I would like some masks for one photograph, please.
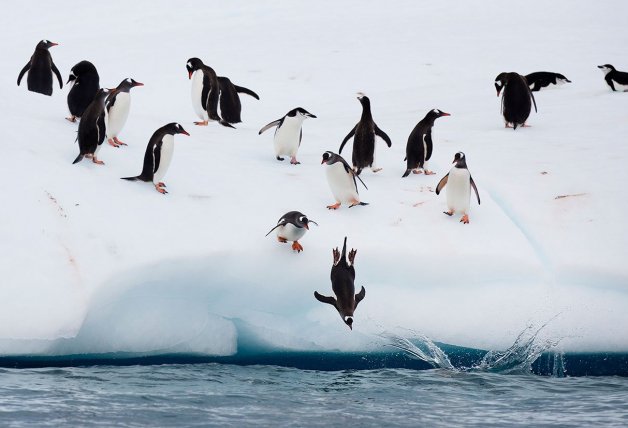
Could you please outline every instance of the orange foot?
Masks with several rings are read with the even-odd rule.
[[[421,174],[423,171],[420,169],[415,169],[411,171],[415,174]]]
[[[467,224],[469,223],[469,219],[467,214],[466,214],[461,217],[460,222],[464,222],[462,223]]]
[[[532,126],[525,123],[521,126],[524,127],[530,127]]]
[[[162,182],[158,182],[157,186],[162,187],[167,187],[165,183]]]
[[[454,210],[451,210],[443,212],[445,214],[449,216],[452,216],[454,214]]]
[[[434,172],[429,170],[425,170],[424,173],[426,175],[433,175],[436,173]]]
[[[331,210],[335,210],[339,208],[341,204],[342,203],[337,202],[336,204],[330,205],[326,207]]]
[[[77,117],[73,115],[69,117],[64,118],[70,122],[75,123],[77,121]]]
[[[116,147],[116,148],[120,146],[119,144],[114,141],[114,139],[108,139],[107,141],[111,146]]]
[[[280,243],[286,243],[288,242],[287,239],[283,238],[278,236],[277,238]]]
[[[508,123],[506,123],[505,126],[505,128],[513,128],[513,126]]]
[[[292,156],[290,162],[291,164],[296,165],[300,164],[300,162],[298,162],[295,156]]]
[[[198,121],[194,122],[195,125],[202,126],[206,126],[208,125],[208,121],[207,120],[205,121]]]
[[[372,172],[375,173],[376,173],[382,170],[382,168],[372,168]]]
[[[160,193],[163,194],[164,194],[168,193],[165,188],[161,187],[158,183],[157,185],[155,185],[156,190]]]
[[[127,146],[127,144],[123,142],[116,137],[113,138],[113,139],[116,144],[117,142],[118,146],[124,145],[122,146]]]
[[[292,245],[292,249],[298,252],[304,251],[302,246],[298,241],[294,241]]]
[[[101,165],[104,165],[104,162],[100,160],[98,160],[96,156],[93,156],[92,159],[93,163]]]

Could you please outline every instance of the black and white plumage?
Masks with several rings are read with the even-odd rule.
[[[78,127],[77,139],[80,151],[73,163],[75,164],[82,160],[84,157],[91,158],[94,163],[103,165],[103,161],[98,160],[97,155],[105,139],[106,129],[105,100],[114,89],[99,89],[94,98],[84,112]]]
[[[369,205],[360,201],[358,191],[356,178],[368,189],[362,180],[357,174],[341,156],[329,151],[323,152],[321,164],[326,164],[326,174],[329,186],[337,203],[327,206],[327,208],[335,210],[343,204],[348,204],[350,208],[357,205]]]
[[[131,99],[130,96],[130,90],[134,87],[143,86],[143,83],[138,82],[131,78],[126,78],[118,85],[115,91],[110,94],[106,101],[107,119],[107,141],[111,146],[118,147],[122,145],[127,145],[117,138],[127,120],[130,108]]]
[[[453,165],[448,174],[443,177],[439,182],[436,189],[436,194],[439,195],[443,188],[447,185],[447,201],[448,211],[443,212],[449,216],[451,216],[456,213],[463,213],[460,222],[466,224],[470,223],[468,215],[470,206],[471,187],[475,192],[479,205],[480,203],[480,197],[475,183],[467,167],[465,155],[462,151],[455,154]]]
[[[422,171],[427,175],[435,174],[427,168],[427,162],[431,157],[433,151],[432,130],[434,123],[437,118],[451,115],[438,109],[434,109],[429,111],[426,115],[415,127],[409,136],[407,143],[406,152],[407,169],[402,177],[407,177],[412,172],[419,175]]]
[[[539,91],[544,88],[554,85],[558,86],[562,85],[566,83],[571,83],[571,81],[563,75],[559,73],[549,72],[534,72],[525,76],[527,83],[530,88],[531,92]]]
[[[217,77],[219,83],[220,91],[220,115],[224,121],[232,124],[241,122],[241,112],[242,106],[238,93],[244,93],[258,100],[260,99],[258,95],[250,89],[233,84],[229,78],[222,76]]]
[[[258,136],[267,130],[276,126],[274,138],[274,147],[276,159],[280,161],[284,160],[283,156],[290,156],[291,160],[290,163],[295,165],[301,163],[297,161],[296,156],[302,140],[302,125],[304,120],[308,118],[316,118],[316,116],[299,107],[298,107],[289,111],[285,116],[266,125],[260,129]]]
[[[309,222],[318,225],[315,221],[308,219],[306,215],[298,211],[290,211],[282,216],[278,221],[276,226],[271,229],[266,235],[267,237],[271,232],[276,231],[278,242],[285,243],[292,240],[292,249],[298,252],[303,251],[303,246],[297,241],[304,236],[307,230],[309,230]]]
[[[365,288],[362,286],[359,293],[355,295],[355,269],[354,264],[357,250],[353,249],[348,253],[348,261],[346,251],[347,237],[344,238],[342,253],[336,248],[332,250],[333,260],[330,277],[332,284],[332,289],[336,297],[322,295],[315,291],[314,296],[318,301],[332,305],[338,312],[344,323],[352,329],[354,313],[358,305],[365,298]]]
[[[56,74],[61,90],[63,86],[61,74],[52,59],[49,48],[59,44],[46,40],[42,40],[37,44],[34,52],[29,61],[20,72],[17,79],[17,85],[19,86],[22,78],[26,72],[28,72],[27,81],[27,86],[29,91],[35,92],[50,96],[53,92],[53,79],[52,74]]]
[[[100,87],[100,81],[98,72],[96,68],[91,62],[85,60],[78,63],[72,67],[67,83],[72,85],[68,93],[67,100],[68,108],[70,112],[71,116],[65,119],[75,123],[77,119],[82,117],[85,110],[93,100]]]
[[[615,67],[610,64],[604,64],[597,67],[602,70],[605,75],[605,80],[609,87],[614,91],[624,92],[628,92],[628,73],[616,70]]]
[[[363,168],[370,167],[373,172],[378,172],[382,168],[377,168],[375,162],[375,137],[378,136],[384,140],[389,147],[391,147],[391,141],[387,134],[376,125],[372,117],[370,99],[362,93],[358,93],[358,99],[362,106],[362,114],[360,120],[352,130],[347,135],[343,140],[339,149],[340,154],[344,146],[351,137],[354,138],[353,143],[352,162],[358,176]]]
[[[535,112],[537,110],[536,103],[533,95],[524,76],[514,72],[504,73],[498,75],[495,80],[495,85],[498,97],[503,89],[501,104],[501,109],[505,122],[506,128],[511,127],[516,130],[517,126],[527,126],[525,123],[530,114],[532,103],[534,103]]]
[[[224,126],[234,128],[229,123],[221,118],[218,113],[218,107],[220,95],[220,86],[218,78],[214,70],[210,67],[206,65],[198,58],[190,58],[185,65],[192,83],[191,91],[192,105],[197,115],[202,121],[193,122],[195,125],[204,126],[208,125],[209,121],[216,121]]]
[[[148,182],[152,182],[158,192],[164,194],[168,193],[165,188],[166,186],[162,181],[170,165],[173,156],[174,146],[174,135],[178,134],[189,135],[180,124],[173,122],[161,127],[155,131],[151,137],[147,146],[144,158],[143,167],[141,174],[134,177],[125,177],[121,179],[133,181],[138,180]]]

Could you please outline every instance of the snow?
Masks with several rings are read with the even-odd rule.
[[[618,0],[604,7],[585,1],[526,2],[525,8],[496,1],[382,2],[189,2],[112,1],[95,9],[89,1],[68,6],[59,0],[46,3],[44,13],[32,13],[33,5],[16,2],[1,17],[6,36],[0,39],[0,100],[0,191],[4,202],[0,219],[0,354],[183,351],[227,355],[237,351],[238,324],[272,347],[296,349],[367,349],[381,330],[413,329],[445,343],[492,349],[505,349],[526,325],[558,316],[545,331],[566,350],[628,350],[628,234],[622,218],[626,213],[628,94],[610,92],[597,65],[611,63],[621,70],[628,69],[621,53],[628,40],[625,21],[628,4]],[[52,98],[32,93],[15,84],[17,75],[42,37],[60,43],[50,51],[65,80],[72,65],[86,58],[97,66],[103,86],[112,87],[128,76],[146,84],[132,90],[132,110],[120,137],[129,147],[102,147],[103,167],[85,160],[74,166],[76,125],[67,122],[66,90],[55,87]],[[329,211],[324,207],[334,202],[320,160],[324,150],[334,151],[360,117],[359,90],[370,96],[375,123],[392,138],[392,149],[377,141],[378,173],[362,172],[369,191],[360,187],[360,197],[370,206]],[[242,95],[243,121],[235,130],[218,126],[196,127],[185,63],[195,55],[238,85],[255,90],[261,101]],[[539,111],[529,118],[530,129],[504,129],[492,81],[501,71],[556,71],[574,82],[535,94]],[[366,287],[366,297],[356,312],[353,332],[344,325],[333,308],[315,301],[313,291],[330,294],[331,248],[341,245],[344,235],[357,251],[356,285]],[[192,135],[175,137],[174,158],[165,179],[170,193],[162,196],[148,183],[122,181],[118,178],[139,174],[147,141],[157,128],[176,120]],[[458,151],[464,151],[483,203],[479,207],[472,197],[469,226],[443,215],[446,197],[432,192]],[[433,107],[453,114],[435,122],[432,176],[414,175],[402,179],[406,139],[416,123]],[[257,135],[259,128],[299,105],[318,117],[304,122],[298,167],[274,159],[272,133]],[[296,209],[318,222],[300,241],[306,250],[298,255],[266,233],[281,215]],[[351,142],[342,154],[350,161]]]

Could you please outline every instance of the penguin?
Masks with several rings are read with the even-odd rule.
[[[435,174],[427,168],[427,162],[431,157],[433,149],[433,145],[431,133],[434,122],[437,118],[451,115],[438,109],[434,109],[429,111],[423,119],[415,126],[408,139],[406,150],[406,154],[407,168],[402,177],[407,177],[411,171],[417,174],[423,172],[427,175]]]
[[[144,158],[143,168],[140,175],[132,177],[124,177],[121,179],[132,181],[138,180],[147,182],[152,181],[157,191],[162,194],[168,193],[165,188],[167,186],[161,181],[165,175],[168,169],[172,159],[174,147],[174,135],[178,134],[191,135],[179,124],[174,122],[166,125],[156,130],[151,137],[147,146]]]
[[[529,87],[532,92],[539,91],[543,88],[553,85],[559,86],[568,83],[572,82],[563,75],[559,73],[549,72],[535,72],[527,75],[525,77]]]
[[[304,236],[307,230],[309,230],[309,223],[312,223],[318,226],[316,222],[308,219],[306,215],[298,211],[290,211],[282,216],[277,223],[266,235],[267,236],[275,229],[278,241],[282,243],[293,242],[292,247],[293,250],[299,252],[303,251],[303,246],[297,241]]]
[[[84,111],[94,98],[100,87],[99,75],[96,68],[91,62],[85,60],[78,63],[72,67],[67,83],[72,85],[67,97],[67,103],[71,116],[66,118],[70,122],[74,122],[83,115]]]
[[[447,202],[448,210],[443,213],[450,216],[459,211],[463,214],[460,221],[465,224],[469,223],[468,213],[470,208],[471,187],[475,192],[479,206],[480,204],[480,197],[475,183],[467,167],[465,155],[462,151],[455,154],[453,165],[448,174],[443,177],[439,182],[436,189],[436,194],[439,195],[443,188],[447,185]]]
[[[339,150],[339,155],[347,141],[353,136],[354,138],[353,145],[352,162],[356,172],[359,176],[363,168],[368,167],[375,173],[383,169],[375,167],[375,136],[378,136],[384,140],[389,147],[391,147],[391,141],[387,134],[378,127],[375,123],[372,116],[371,111],[370,99],[362,93],[358,93],[358,98],[363,108],[361,119],[342,141]]]
[[[128,117],[131,102],[130,93],[131,88],[144,85],[142,82],[138,82],[131,78],[126,78],[119,84],[114,92],[107,98],[106,105],[107,114],[108,118],[107,123],[107,140],[109,144],[115,147],[128,144],[121,142],[117,137],[124,126]]]
[[[294,165],[301,164],[296,160],[296,155],[300,146],[302,138],[302,125],[304,120],[308,118],[315,118],[317,117],[300,107],[298,107],[289,111],[285,116],[266,125],[259,131],[258,135],[273,127],[277,126],[274,137],[274,146],[276,159],[280,161],[284,161],[283,155],[287,155],[291,158],[290,163]]]
[[[501,110],[505,120],[505,128],[512,127],[515,131],[518,126],[526,127],[526,121],[531,111],[531,99],[534,104],[535,112],[537,111],[536,103],[533,95],[524,76],[514,72],[507,73],[505,72],[498,75],[495,80],[495,84],[498,98],[502,89],[504,91],[502,97]]]
[[[354,313],[359,303],[365,298],[365,288],[362,286],[359,293],[355,295],[355,272],[354,263],[357,250],[353,249],[349,252],[347,263],[346,251],[347,237],[345,237],[341,254],[336,247],[332,250],[333,258],[333,265],[331,269],[331,275],[332,289],[336,297],[324,296],[315,291],[314,295],[317,300],[323,303],[327,303],[335,307],[345,324],[352,330]]]
[[[326,173],[329,186],[336,200],[335,204],[327,206],[328,209],[335,210],[340,207],[341,203],[349,204],[349,208],[358,205],[368,205],[368,203],[360,202],[358,193],[356,177],[368,191],[367,186],[357,174],[341,156],[329,151],[323,152],[321,164],[327,164]]]
[[[191,58],[187,61],[186,66],[189,76],[192,81],[191,93],[192,103],[196,113],[202,121],[193,122],[196,125],[203,126],[207,126],[210,121],[218,121],[222,126],[234,128],[234,127],[221,118],[218,113],[218,107],[220,92],[219,82],[216,73],[211,67],[207,66],[198,58]]]
[[[598,68],[604,72],[605,76],[605,80],[609,87],[614,91],[619,91],[628,92],[628,73],[626,72],[617,71],[614,66],[608,64],[603,65],[599,65]]]
[[[78,127],[77,141],[78,141],[80,152],[72,164],[80,162],[84,157],[91,158],[94,163],[104,165],[103,161],[97,159],[97,154],[105,138],[106,128],[105,100],[114,89],[99,89],[94,98],[84,112]]]
[[[46,40],[42,40],[37,45],[34,52],[29,61],[20,72],[17,79],[17,85],[19,86],[23,76],[28,70],[27,85],[29,91],[40,93],[46,95],[51,96],[53,92],[52,73],[56,75],[61,90],[63,86],[61,74],[52,59],[49,48],[59,44]]]
[[[222,76],[218,76],[218,80],[220,89],[220,114],[225,122],[232,123],[241,123],[241,102],[238,93],[244,93],[258,100],[260,99],[256,93],[249,89],[235,85],[226,77]]]

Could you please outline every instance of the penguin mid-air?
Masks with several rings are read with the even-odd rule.
[[[427,166],[427,162],[431,157],[433,151],[432,132],[432,128],[436,119],[445,116],[450,116],[450,114],[437,109],[432,109],[426,115],[415,127],[409,136],[406,149],[406,154],[407,168],[402,177],[407,177],[412,172],[416,174],[423,172],[427,175],[431,175],[435,173],[430,171]]]
[[[284,160],[282,156],[286,155],[291,157],[290,163],[294,165],[301,163],[297,161],[296,156],[302,140],[302,125],[304,120],[308,118],[316,118],[316,116],[299,107],[298,107],[289,111],[285,116],[266,125],[259,131],[258,135],[273,127],[277,126],[274,137],[274,147],[276,159],[280,161]]]
[[[469,224],[469,218],[468,214],[470,206],[471,187],[475,192],[479,205],[480,203],[480,197],[475,183],[467,167],[465,155],[462,151],[455,154],[453,165],[448,174],[443,177],[439,182],[436,189],[436,194],[439,195],[443,188],[447,185],[446,195],[448,210],[443,213],[451,216],[457,212],[462,213],[460,221],[465,224]]]
[[[84,157],[91,158],[94,163],[103,165],[104,161],[98,160],[97,155],[105,138],[106,128],[105,100],[114,89],[99,89],[94,98],[84,112],[79,124],[77,138],[80,152],[73,164],[79,163]]]
[[[238,93],[244,93],[258,100],[260,99],[256,93],[247,88],[235,85],[227,77],[219,76],[217,78],[219,83],[220,91],[220,115],[224,121],[232,124],[241,122],[241,103]]]
[[[131,88],[145,85],[142,83],[138,82],[131,78],[126,78],[118,85],[116,89],[107,99],[106,103],[107,117],[107,140],[109,144],[115,147],[128,144],[121,142],[117,137],[124,126],[128,117],[131,102],[130,93]]]
[[[168,193],[165,188],[166,186],[162,180],[168,169],[172,159],[174,147],[174,135],[179,134],[190,135],[180,124],[172,122],[156,130],[151,137],[147,146],[144,158],[143,168],[140,175],[133,177],[124,177],[121,179],[133,181],[138,180],[148,182],[152,181],[157,191],[162,194]]]
[[[597,67],[604,72],[605,76],[605,80],[609,87],[614,91],[619,91],[628,92],[628,72],[617,71],[613,65],[607,64],[604,65],[600,65]]]
[[[356,177],[368,191],[367,186],[357,174],[341,156],[329,151],[323,152],[321,164],[326,164],[326,174],[329,186],[336,201],[334,205],[328,205],[327,208],[335,210],[340,207],[342,203],[348,204],[350,208],[357,205],[368,205],[368,203],[360,202],[358,193]]]
[[[56,74],[61,90],[63,86],[61,74],[52,59],[49,48],[59,44],[46,40],[42,40],[37,45],[34,52],[29,61],[20,72],[17,79],[17,85],[19,86],[23,75],[28,71],[27,82],[27,86],[29,91],[35,92],[50,96],[53,92],[53,83],[52,73]]]
[[[91,62],[85,60],[78,63],[72,67],[67,84],[72,84],[72,85],[67,97],[67,103],[71,116],[65,119],[71,122],[76,122],[77,118],[81,118],[85,110],[94,98],[100,87],[99,75],[96,68]]]
[[[207,126],[210,121],[218,121],[222,126],[234,128],[229,123],[221,118],[218,113],[218,107],[220,92],[220,85],[216,73],[211,67],[207,66],[198,58],[190,58],[186,64],[186,68],[190,77],[188,78],[192,80],[191,95],[193,107],[197,115],[202,121],[193,122],[196,125],[203,126]]]
[[[318,301],[329,304],[335,307],[344,322],[352,330],[354,312],[359,304],[365,297],[365,288],[362,286],[359,293],[355,295],[355,272],[354,263],[357,250],[353,249],[349,252],[347,262],[346,251],[347,238],[345,236],[343,245],[342,254],[336,248],[332,250],[333,258],[333,265],[331,269],[331,275],[332,289],[336,297],[324,296],[315,291],[314,296]]]
[[[389,147],[391,147],[391,141],[387,134],[376,125],[372,117],[370,101],[368,97],[362,93],[358,93],[358,98],[363,108],[360,121],[356,125],[343,140],[339,149],[340,154],[344,146],[351,137],[354,137],[353,144],[352,162],[356,172],[359,176],[363,168],[370,167],[373,172],[377,172],[382,169],[375,166],[375,136],[378,136],[384,140]]]
[[[507,73],[505,72],[498,75],[495,79],[495,84],[498,98],[503,88],[501,104],[501,109],[505,122],[505,127],[516,129],[518,126],[527,127],[526,121],[530,114],[532,102],[534,105],[535,111],[537,111],[536,103],[533,95],[524,76],[514,72]]]
[[[308,219],[306,215],[298,211],[290,211],[282,216],[277,223],[266,235],[267,237],[272,231],[276,230],[277,240],[282,243],[293,242],[292,249],[298,252],[303,251],[303,246],[297,241],[304,236],[307,230],[309,230],[309,223],[312,223],[318,226],[316,222]]]
[[[570,83],[572,82],[563,75],[559,73],[549,72],[535,72],[529,74],[525,76],[527,83],[530,88],[531,92],[539,91],[543,88],[549,87],[550,85],[554,85],[558,86],[562,85],[566,83]]]

